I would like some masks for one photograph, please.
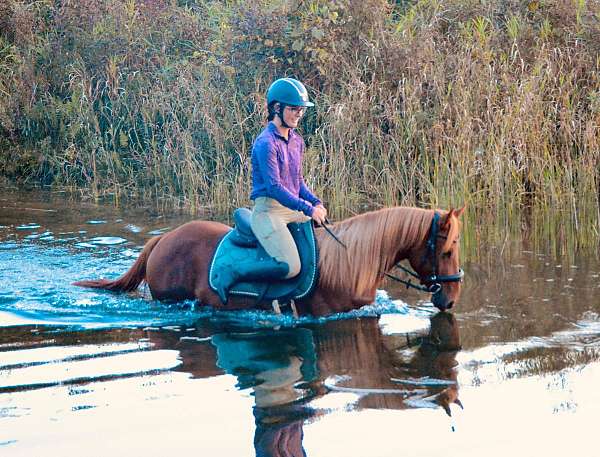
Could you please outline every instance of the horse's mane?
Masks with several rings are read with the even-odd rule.
[[[323,230],[319,235],[320,258],[319,262],[321,287],[336,290],[352,290],[353,295],[360,297],[368,296],[386,271],[392,268],[394,259],[399,252],[405,251],[425,241],[429,233],[434,211],[425,209],[404,207],[394,207],[369,212],[349,218],[335,225],[332,229],[335,235],[347,246],[347,250]],[[448,244],[452,239],[458,227],[453,227],[448,235]],[[447,211],[438,211],[443,217],[447,216]]]

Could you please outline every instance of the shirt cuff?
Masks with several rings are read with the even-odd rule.
[[[301,208],[300,209],[304,214],[310,217],[312,217],[313,213],[314,213],[315,207],[306,202],[306,204]]]

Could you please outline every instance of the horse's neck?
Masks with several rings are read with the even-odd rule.
[[[375,258],[379,259],[379,270],[382,275],[390,269],[397,263],[407,258],[412,250],[422,242],[423,234],[422,228],[415,228],[415,225],[422,225],[422,220],[427,221],[432,217],[429,210],[410,208],[397,207],[381,210],[375,213],[380,220],[376,222],[376,226],[381,227],[384,233],[378,230],[368,230],[364,231],[364,235],[369,245],[373,246]]]
[[[374,294],[376,288],[384,278],[384,274],[398,261],[407,257],[412,247],[420,240],[423,222],[428,216],[424,211],[406,208],[392,208],[362,215],[343,222],[336,230],[347,246],[345,250],[332,239],[327,239],[328,234],[322,234],[322,243],[326,245],[323,250],[322,268],[324,284],[335,290],[343,290],[353,296],[362,297]],[[409,225],[417,223],[418,227]]]

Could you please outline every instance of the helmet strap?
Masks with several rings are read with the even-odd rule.
[[[277,113],[278,117],[279,116],[282,126],[285,128],[291,129],[292,127],[287,124],[284,119],[284,115],[283,115],[286,105],[280,102],[279,104],[280,106],[279,110]]]

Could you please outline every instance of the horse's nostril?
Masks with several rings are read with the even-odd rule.
[[[453,301],[449,301],[447,304],[447,309],[451,309],[453,307],[454,303]]]

